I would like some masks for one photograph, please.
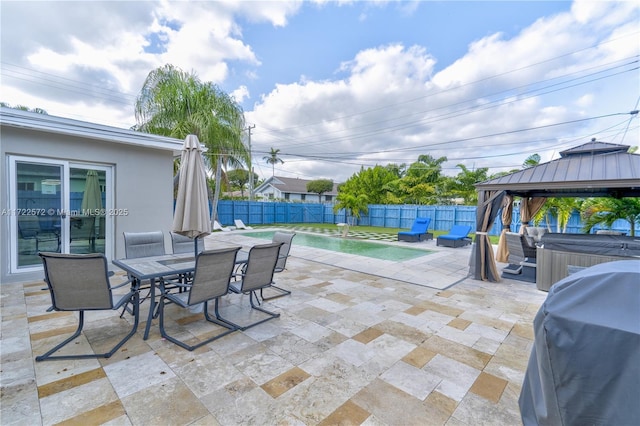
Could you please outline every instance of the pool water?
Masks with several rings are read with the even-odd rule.
[[[380,243],[374,243],[366,241],[327,236],[299,233],[297,233],[292,242],[293,245],[299,245],[316,248],[369,257],[383,260],[402,261],[413,259],[433,253],[433,251],[409,248],[405,247],[398,247]],[[251,237],[271,240],[275,231],[260,231],[256,232],[243,233],[243,235]]]

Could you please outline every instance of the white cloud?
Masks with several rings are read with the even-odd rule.
[[[518,167],[527,156],[534,153],[549,158],[559,149],[588,141],[593,134],[609,127],[607,122],[596,120],[561,126],[554,124],[629,110],[638,95],[637,90],[629,93],[623,81],[637,81],[638,71],[623,73],[620,79],[587,77],[589,67],[601,77],[612,73],[603,73],[614,61],[637,54],[637,24],[638,7],[625,4],[597,4],[578,2],[571,12],[540,19],[510,40],[497,33],[471,43],[466,55],[430,79],[435,61],[424,47],[397,44],[362,50],[350,61],[341,64],[338,73],[347,76],[330,80],[282,84],[262,99],[248,115],[252,123],[256,123],[254,148],[265,151],[274,146],[293,159],[280,173],[313,177],[327,176],[343,181],[363,165],[416,161],[418,154],[429,153],[435,157],[446,156],[451,160],[445,166],[455,173],[455,165],[461,163],[469,167],[490,167],[494,173],[501,164],[506,168]],[[516,154],[510,158],[495,157],[499,153]],[[591,78],[597,82],[587,85],[580,84]],[[536,127],[542,128],[528,133],[522,130]],[[322,162],[308,161],[321,156]],[[616,136],[606,132],[599,137]]]
[[[314,178],[346,179],[363,165],[412,162],[421,154],[449,157],[448,172],[456,173],[455,165],[461,163],[469,167],[517,167],[529,155],[537,152],[545,159],[557,151],[596,137],[618,143],[627,116],[580,122],[571,125],[546,127],[534,132],[521,132],[528,128],[633,110],[638,98],[638,70],[629,72],[631,60],[637,60],[639,5],[635,2],[599,2],[578,0],[569,11],[540,19],[513,37],[498,32],[470,42],[466,54],[436,73],[436,59],[427,47],[397,43],[364,47],[345,62],[332,64],[334,73],[317,77],[300,74],[295,81],[280,81],[270,93],[250,93],[259,99],[252,111],[246,111],[247,122],[257,125],[253,132],[254,164],[265,177],[272,171],[261,159],[271,147],[280,149],[286,164],[278,166],[277,174]],[[242,24],[266,24],[278,28],[286,27],[304,5],[301,1],[253,2],[97,2],[2,2],[2,101],[43,108],[52,114],[126,127],[133,124],[133,102],[149,71],[169,63],[217,84],[227,83],[234,73],[247,77],[229,92],[240,102],[249,98],[250,81],[259,79],[263,57],[244,37]],[[379,2],[363,7],[364,14],[389,3],[411,14],[419,2]],[[630,127],[626,142],[640,139],[637,124]],[[328,5],[323,1],[315,1],[318,11]],[[352,8],[358,3],[343,1],[338,4]],[[512,152],[514,157],[497,157]]]

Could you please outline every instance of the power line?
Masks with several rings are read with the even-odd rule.
[[[477,112],[494,108],[522,101],[529,98],[567,89],[618,75],[622,73],[638,70],[640,68],[636,67],[605,76],[600,77],[544,92],[540,92],[536,93],[536,91],[556,86],[560,83],[527,92],[528,96],[522,96],[517,99],[506,102],[502,99],[498,99],[479,105],[475,105],[462,109],[447,112],[443,114],[397,125],[341,137],[326,138],[326,133],[319,135],[313,135],[308,138],[322,138],[319,142],[304,141],[304,138],[296,137],[296,143],[288,146],[290,147],[301,146],[308,147],[314,145],[323,145],[375,136],[393,132],[399,130],[404,130],[462,116],[473,112]],[[468,100],[449,105],[442,106],[428,111],[424,111],[424,113],[449,108],[456,105],[462,105],[479,99]],[[354,127],[348,128],[328,133],[352,131]],[[380,120],[372,124],[359,126],[354,128],[361,128],[379,124]],[[585,77],[580,77],[568,81],[575,81]],[[513,91],[513,89],[509,89],[498,93]],[[636,63],[639,61],[636,60],[630,63]]]

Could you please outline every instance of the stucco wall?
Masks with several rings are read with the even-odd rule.
[[[123,231],[138,231],[161,230],[165,233],[165,245],[170,249],[170,232],[172,224],[173,208],[173,155],[172,151],[54,134],[23,129],[2,127],[0,138],[0,150],[2,183],[0,187],[0,209],[9,209],[8,168],[8,155],[16,155],[37,157],[113,166],[113,209],[128,209],[128,216],[113,216],[112,239],[112,253],[106,253],[110,259],[124,257],[124,244],[122,235]],[[18,281],[42,278],[42,273],[9,277],[9,218],[3,215],[0,219],[0,282]]]

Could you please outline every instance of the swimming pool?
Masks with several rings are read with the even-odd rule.
[[[433,251],[394,246],[386,244],[344,238],[301,233],[297,233],[293,240],[293,245],[299,245],[316,248],[369,257],[383,260],[402,261],[413,259],[433,253]],[[275,231],[259,231],[255,232],[242,233],[243,235],[256,238],[271,240]]]

